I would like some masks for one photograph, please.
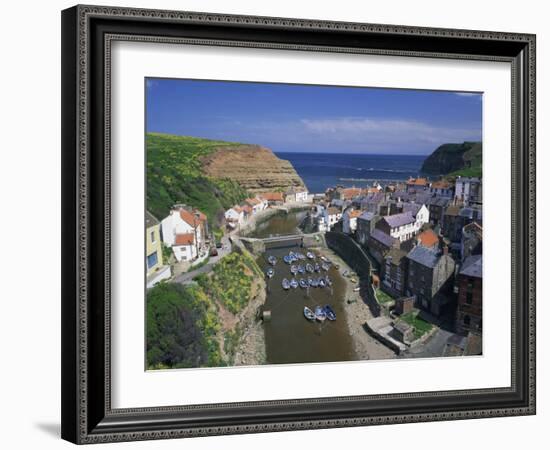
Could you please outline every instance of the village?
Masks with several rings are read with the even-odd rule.
[[[158,220],[146,212],[147,289],[164,280],[188,283],[197,275],[209,272],[220,259],[230,253],[238,238],[275,213],[296,208],[308,211],[303,226],[326,237],[325,242],[360,278],[360,287],[353,289],[356,296],[363,301],[351,306],[364,321],[361,325],[366,332],[398,355],[410,357],[481,354],[482,306],[482,179],[458,176],[454,181],[443,179],[432,181],[426,178],[411,178],[405,181],[375,182],[364,188],[335,186],[320,194],[312,194],[303,188],[293,188],[286,191],[259,193],[226,210],[223,215],[223,233],[216,238],[205,214],[189,205],[174,205],[168,216]],[[342,239],[345,249],[350,244],[358,247],[365,259],[354,260],[353,253],[342,249]],[[360,307],[371,310],[364,315]]]

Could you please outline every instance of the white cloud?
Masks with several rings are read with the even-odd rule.
[[[478,97],[480,100],[482,94],[480,93],[459,92],[458,92],[455,92],[456,97],[457,96],[464,97]]]

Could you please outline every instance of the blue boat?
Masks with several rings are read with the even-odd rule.
[[[313,287],[313,279],[309,277],[308,277],[307,281],[308,281],[309,286]]]
[[[308,287],[308,283],[306,279],[302,278],[299,281],[299,283],[300,287],[305,289],[306,288]]]
[[[319,280],[315,278],[312,279],[312,284],[310,284],[314,287],[318,287],[319,285]]]
[[[317,263],[315,263],[314,268],[314,269],[316,272],[320,272],[321,268],[319,264]]]
[[[267,259],[269,263],[270,264],[274,266],[277,264],[277,258],[275,256],[271,255],[267,257]]]
[[[323,309],[328,320],[333,321],[337,320],[336,319],[336,315],[334,311],[331,307],[330,305],[325,305]]]
[[[294,289],[296,289],[298,286],[299,285],[298,281],[294,278],[292,278],[290,282],[290,286]]]
[[[270,267],[266,270],[266,274],[268,278],[272,278],[274,276],[274,272],[275,273],[273,268],[271,267]]]
[[[314,314],[316,319],[321,322],[325,320],[327,316],[325,310],[320,306],[316,306]]]
[[[288,255],[284,255],[286,256],[283,256],[283,260],[286,264],[290,264],[292,262],[290,257]]]
[[[319,287],[324,288],[326,286],[326,282],[324,278],[319,278],[318,281]]]
[[[289,283],[288,279],[284,278],[282,281],[282,285],[283,289],[288,290],[290,287],[290,281]]]
[[[300,264],[297,267],[298,271],[300,274],[304,274],[305,272],[304,266]]]

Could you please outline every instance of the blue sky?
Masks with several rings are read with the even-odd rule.
[[[148,132],[160,132],[263,145],[277,152],[308,152],[376,154],[429,154],[442,143],[481,140],[482,118],[482,94],[469,93],[371,88],[357,88],[266,83],[228,82],[148,78],[145,83],[146,95],[146,127]]]

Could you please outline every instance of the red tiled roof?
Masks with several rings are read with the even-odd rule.
[[[435,189],[448,189],[452,186],[451,185],[447,180],[440,180],[440,181],[433,182],[431,187]]]
[[[361,189],[359,188],[344,188],[346,189],[342,189],[341,193],[344,199],[348,199],[352,198],[361,194]]]
[[[207,220],[207,216],[199,210],[195,208],[194,213],[198,216],[199,220],[203,222]]]
[[[183,221],[184,221],[193,228],[196,227],[200,222],[201,221],[190,212],[182,208],[179,211],[180,216]]]
[[[192,245],[194,242],[194,234],[192,233],[186,233],[182,234],[176,234],[175,241],[175,245]]]
[[[358,210],[353,210],[349,212],[349,217],[351,218],[355,218],[359,217],[362,213],[362,211]]]
[[[283,201],[283,194],[280,192],[266,192],[268,193],[263,193],[259,195],[268,201]]]
[[[432,247],[438,243],[439,239],[437,235],[434,231],[430,229],[425,231],[418,235],[417,239],[421,244],[422,245],[426,247]]]
[[[407,182],[408,185],[425,186],[427,185],[427,179],[425,178],[409,178],[409,179]]]

